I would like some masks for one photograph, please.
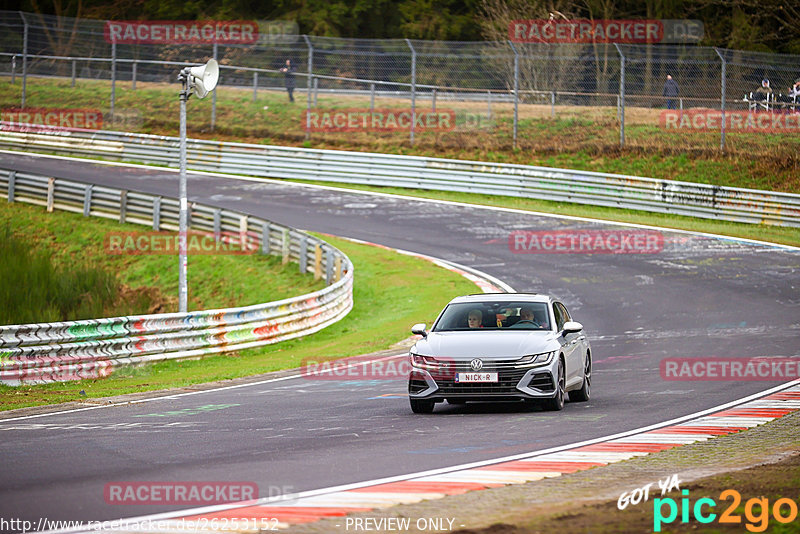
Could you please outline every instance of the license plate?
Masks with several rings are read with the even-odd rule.
[[[498,382],[498,373],[480,372],[478,373],[457,373],[455,382],[459,383],[466,382]]]

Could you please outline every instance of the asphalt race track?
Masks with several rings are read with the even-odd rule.
[[[725,403],[781,383],[764,381],[663,381],[658,366],[664,357],[800,356],[800,253],[769,246],[665,231],[663,250],[654,254],[523,254],[510,251],[508,237],[514,230],[620,229],[607,224],[278,183],[237,180],[189,174],[189,199],[238,210],[299,228],[350,237],[434,256],[474,267],[502,279],[518,291],[551,293],[562,298],[575,319],[583,323],[592,344],[595,366],[591,402],[567,405],[562,413],[528,412],[511,405],[438,405],[433,415],[412,415],[401,381],[312,380],[300,377],[237,388],[159,399],[139,404],[65,413],[0,423],[0,516],[24,519],[107,520],[173,510],[180,506],[119,506],[104,503],[104,484],[117,481],[254,481],[263,496],[310,490],[544,449],[641,427]],[[0,153],[0,167],[177,197],[178,177],[175,172]]]

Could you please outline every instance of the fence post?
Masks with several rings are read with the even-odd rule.
[[[308,241],[306,236],[302,234],[300,241],[299,268],[300,273],[304,275],[307,271],[308,255]]]
[[[132,90],[136,90],[137,67],[137,62],[133,60],[132,67]]]
[[[317,108],[318,87],[319,78],[315,77],[314,82],[313,107]]]
[[[415,137],[415,111],[416,89],[416,52],[410,40],[406,38],[405,40],[412,54],[411,75],[411,118],[410,141],[413,146]]]
[[[333,252],[330,248],[326,248],[325,253],[326,280],[326,285],[331,285],[333,280]]]
[[[714,50],[720,58],[722,63],[721,72],[721,128],[720,149],[724,151],[726,142],[725,111],[726,89],[726,62],[725,58],[715,46]]]
[[[308,65],[307,88],[307,99],[310,103],[311,97],[312,84],[313,70],[313,46],[308,36],[304,34],[303,37],[305,41],[308,48]]]
[[[487,118],[490,122],[492,120],[492,116],[491,103],[492,99],[491,98],[491,90],[487,91]]]
[[[11,76],[11,85],[15,84],[16,72],[16,54],[15,54],[13,55],[12,55]]]
[[[284,229],[282,235],[282,264],[285,265],[289,262],[290,256],[290,233],[289,229]]]
[[[55,195],[55,178],[50,177],[48,180],[47,197],[46,210],[48,213],[53,211],[54,207]]]
[[[308,59],[307,94],[307,102],[306,123],[305,140],[310,140],[311,135],[310,123],[311,119],[310,115],[311,107],[311,102],[312,86],[316,86],[316,80],[313,76],[313,45],[308,35],[304,34],[303,37],[308,49]]]
[[[436,111],[436,105],[437,89],[433,87],[432,92],[432,112],[435,113]]]
[[[8,183],[8,203],[13,203],[15,200],[15,187],[16,171],[12,170],[9,174]]]
[[[253,77],[253,102],[256,102],[257,100],[258,77],[258,72],[254,70]]]
[[[322,275],[321,272],[322,249],[319,243],[316,243],[314,250],[314,280],[316,281],[320,279]]]
[[[120,193],[120,206],[119,223],[123,225],[126,221],[127,213],[127,190],[122,190]]]
[[[270,223],[265,221],[262,228],[262,254],[269,255],[271,250],[270,241]]]
[[[84,198],[83,217],[89,217],[91,213],[91,205],[92,199],[93,185],[89,184],[85,186],[84,193]]]
[[[77,61],[73,60],[71,66],[71,87],[74,88],[76,84],[76,65]]]
[[[375,84],[371,82],[370,87],[370,113],[374,112],[375,89]]]
[[[24,21],[23,44],[23,55],[22,78],[22,86],[21,107],[23,110],[26,106],[27,71],[28,59],[28,46],[29,26],[26,20]]]
[[[112,43],[111,74],[111,91],[110,112],[110,116],[113,121],[114,116],[115,106],[115,95],[116,73],[116,39],[112,39]]]
[[[242,215],[239,219],[239,244],[243,252],[249,249],[248,238],[248,215]]]
[[[517,145],[518,119],[519,89],[519,55],[512,41],[508,41],[514,53],[514,78],[513,82],[514,90],[514,107],[513,130],[513,148],[516,149]]]
[[[160,231],[161,207],[161,197],[155,197],[153,200],[153,231]]]
[[[217,91],[216,85],[212,92],[211,120],[210,128],[212,132],[215,130],[216,118]],[[213,58],[218,62],[218,43],[215,42],[213,45]]]
[[[625,58],[618,44],[614,42],[614,45],[620,57],[621,66],[620,75],[619,95],[620,115],[620,146],[624,146],[625,142]]]
[[[555,91],[551,91],[551,118],[555,118],[555,109],[554,111],[555,103],[555,98],[556,96]]]
[[[308,140],[310,139],[310,135],[311,107],[312,109],[311,100],[311,90],[310,88],[312,84],[312,76],[308,77],[309,83],[308,82],[309,88],[307,99],[307,103],[306,118],[305,139]]]
[[[342,268],[342,257],[337,254],[334,261],[334,274],[333,278],[334,282],[338,282],[341,278]]]
[[[214,210],[213,219],[213,230],[215,241],[219,242],[221,238],[221,209],[218,208]]]

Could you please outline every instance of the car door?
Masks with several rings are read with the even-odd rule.
[[[554,302],[554,314],[556,318],[557,328],[560,335],[563,339],[562,344],[565,357],[565,364],[566,368],[565,373],[567,387],[582,379],[582,366],[581,339],[585,338],[582,332],[573,332],[566,334],[563,331],[563,326],[565,322],[572,320],[566,307],[561,302]]]

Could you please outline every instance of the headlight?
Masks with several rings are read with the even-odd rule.
[[[433,370],[439,370],[442,366],[435,358],[426,356],[422,356],[414,353],[409,353],[411,361],[411,366],[419,368]]]
[[[546,365],[552,362],[553,358],[555,357],[556,351],[551,351],[551,352],[529,355],[526,356],[515,362],[515,368],[526,368]]]

